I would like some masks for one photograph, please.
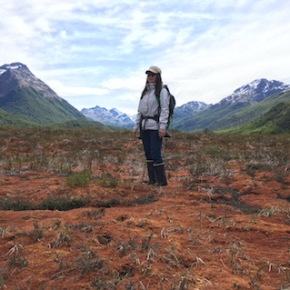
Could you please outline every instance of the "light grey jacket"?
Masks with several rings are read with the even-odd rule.
[[[147,91],[143,97],[139,102],[137,117],[135,122],[134,129],[135,130],[140,128],[140,124],[141,116],[148,117],[153,117],[158,115],[159,105],[156,98],[155,93],[155,84],[151,83],[147,83]],[[160,93],[160,106],[161,110],[159,118],[159,123],[153,119],[143,120],[142,123],[142,130],[157,130],[161,129],[166,130],[168,121],[169,111],[169,95],[167,89],[163,88]]]

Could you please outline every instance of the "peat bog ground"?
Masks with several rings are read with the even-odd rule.
[[[197,289],[240,289],[283,290],[290,289],[290,156],[290,135],[265,135],[195,134],[174,132],[172,138],[164,142],[163,152],[169,185],[163,188],[142,183],[146,178],[146,166],[140,141],[132,137],[131,132],[104,132],[90,129],[17,129],[1,128],[0,136],[0,289],[43,289],[47,290],[80,289],[168,290]]]

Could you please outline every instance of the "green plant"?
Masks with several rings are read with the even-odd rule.
[[[105,232],[106,233],[101,233],[97,235],[97,239],[100,244],[105,245],[109,244],[112,240],[112,236],[110,234]]]
[[[57,221],[54,221],[52,228],[54,229],[58,229],[61,225],[61,221],[59,220],[55,220]]]
[[[35,241],[39,241],[43,236],[43,231],[39,226],[37,222],[34,222],[33,225],[33,230],[31,231],[29,231],[28,235]]]
[[[170,249],[166,249],[166,252],[161,259],[164,262],[171,266],[176,266],[180,264],[180,262],[177,256],[175,247],[173,244]]]
[[[178,282],[173,285],[172,284],[170,290],[188,290],[190,289],[189,287],[189,283],[190,285],[188,278],[185,276],[180,276]]]
[[[19,211],[35,209],[32,203],[21,197],[17,196],[16,200],[11,197],[4,198],[0,199],[0,209],[3,210],[8,210]]]
[[[153,235],[153,232],[150,233],[150,234],[143,237],[141,244],[141,250],[144,251],[148,251],[150,247],[150,243],[152,239]]]
[[[95,277],[90,283],[90,285],[93,289],[100,290],[108,290],[108,289],[112,290],[116,290],[119,284],[120,284],[120,280],[117,279],[109,281],[105,280],[98,276],[99,277]]]
[[[52,198],[50,195],[49,197],[45,199],[40,203],[39,208],[43,210],[54,210],[65,211],[78,208],[84,207],[88,205],[88,201],[86,199],[82,198],[73,197],[73,198],[60,197]]]
[[[24,257],[23,252],[23,245],[18,243],[17,243],[8,251],[7,255],[8,253],[10,257],[8,263],[8,268],[10,271],[13,267],[14,268],[21,270],[25,267],[27,267],[29,263],[28,264],[28,260]]]
[[[0,228],[0,237],[4,237],[6,230],[6,228]]]
[[[132,238],[129,233],[129,239],[128,241],[122,242],[119,240],[116,242],[115,248],[118,252],[119,256],[123,256],[128,252],[126,251],[137,249],[138,247],[138,241],[137,243],[138,237],[136,236]]]
[[[84,232],[88,233],[92,232],[93,228],[93,225],[92,224],[88,224],[84,222],[80,222],[76,224],[72,224],[66,223],[66,227],[71,229],[81,231],[79,232]]]
[[[103,268],[104,264],[105,261],[95,254],[95,252],[91,251],[87,251],[89,252],[83,253],[83,256],[75,260],[77,266],[80,271],[82,276],[86,273],[94,272],[98,272]]]
[[[73,173],[68,176],[66,180],[66,184],[69,186],[84,186],[89,184],[91,177],[91,172],[88,170],[86,170],[81,172],[75,173]]]
[[[105,213],[105,209],[101,208],[102,209],[96,210],[87,211],[84,213],[90,220],[93,219],[97,220],[100,219]]]
[[[120,204],[120,199],[118,198],[113,198],[107,201],[101,201],[99,200],[95,201],[94,206],[99,207],[103,207],[108,208],[116,206]]]
[[[1,289],[4,289],[5,284],[5,280],[6,280],[8,276],[8,272],[6,268],[0,267],[0,285]]]
[[[8,267],[10,271],[14,267],[20,270],[24,269],[23,268],[28,266],[28,261],[25,257],[18,254],[15,254],[11,256],[8,262]]]
[[[124,290],[136,290],[135,285],[135,283],[133,282],[127,282],[125,285],[125,286]]]
[[[101,177],[97,180],[97,183],[100,185],[104,187],[116,187],[118,183],[118,182],[117,178],[113,176],[109,173],[102,173]]]
[[[56,279],[60,277],[62,278],[65,276],[65,272],[66,272],[73,269],[75,270],[77,268],[73,268],[70,262],[69,260],[68,262],[67,256],[65,256],[62,254],[58,254],[58,252],[55,252],[53,259],[53,261],[57,263],[58,265],[58,272],[53,275],[52,278]]]
[[[69,247],[71,246],[71,239],[70,235],[66,232],[62,231],[63,232],[59,232],[54,240],[52,241],[51,246],[53,248],[58,248],[62,246]]]

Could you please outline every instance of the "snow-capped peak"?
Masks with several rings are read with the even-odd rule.
[[[237,89],[229,96],[223,99],[219,104],[244,102],[255,103],[259,102],[263,100],[269,96],[280,92],[286,90],[290,86],[275,80],[268,81],[267,79],[257,79],[250,83]]]
[[[0,68],[0,75],[7,71],[9,69],[18,69],[26,66],[21,63],[17,62],[16,63],[6,64],[2,65]]]
[[[108,110],[106,108],[102,108],[98,106],[93,107],[95,108],[82,109],[81,112],[86,116],[88,120],[101,122],[105,124],[110,125],[121,127],[125,127],[132,128],[134,123],[134,122],[129,116],[115,108]]]

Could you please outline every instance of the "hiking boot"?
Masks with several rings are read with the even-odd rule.
[[[154,167],[155,173],[157,178],[157,182],[158,186],[167,186],[167,182],[166,177],[164,164],[163,163],[161,164],[155,164]]]
[[[147,183],[148,184],[155,184],[156,182],[156,177],[154,168],[153,164],[153,160],[148,160],[146,161],[147,165],[147,168],[149,180]]]

